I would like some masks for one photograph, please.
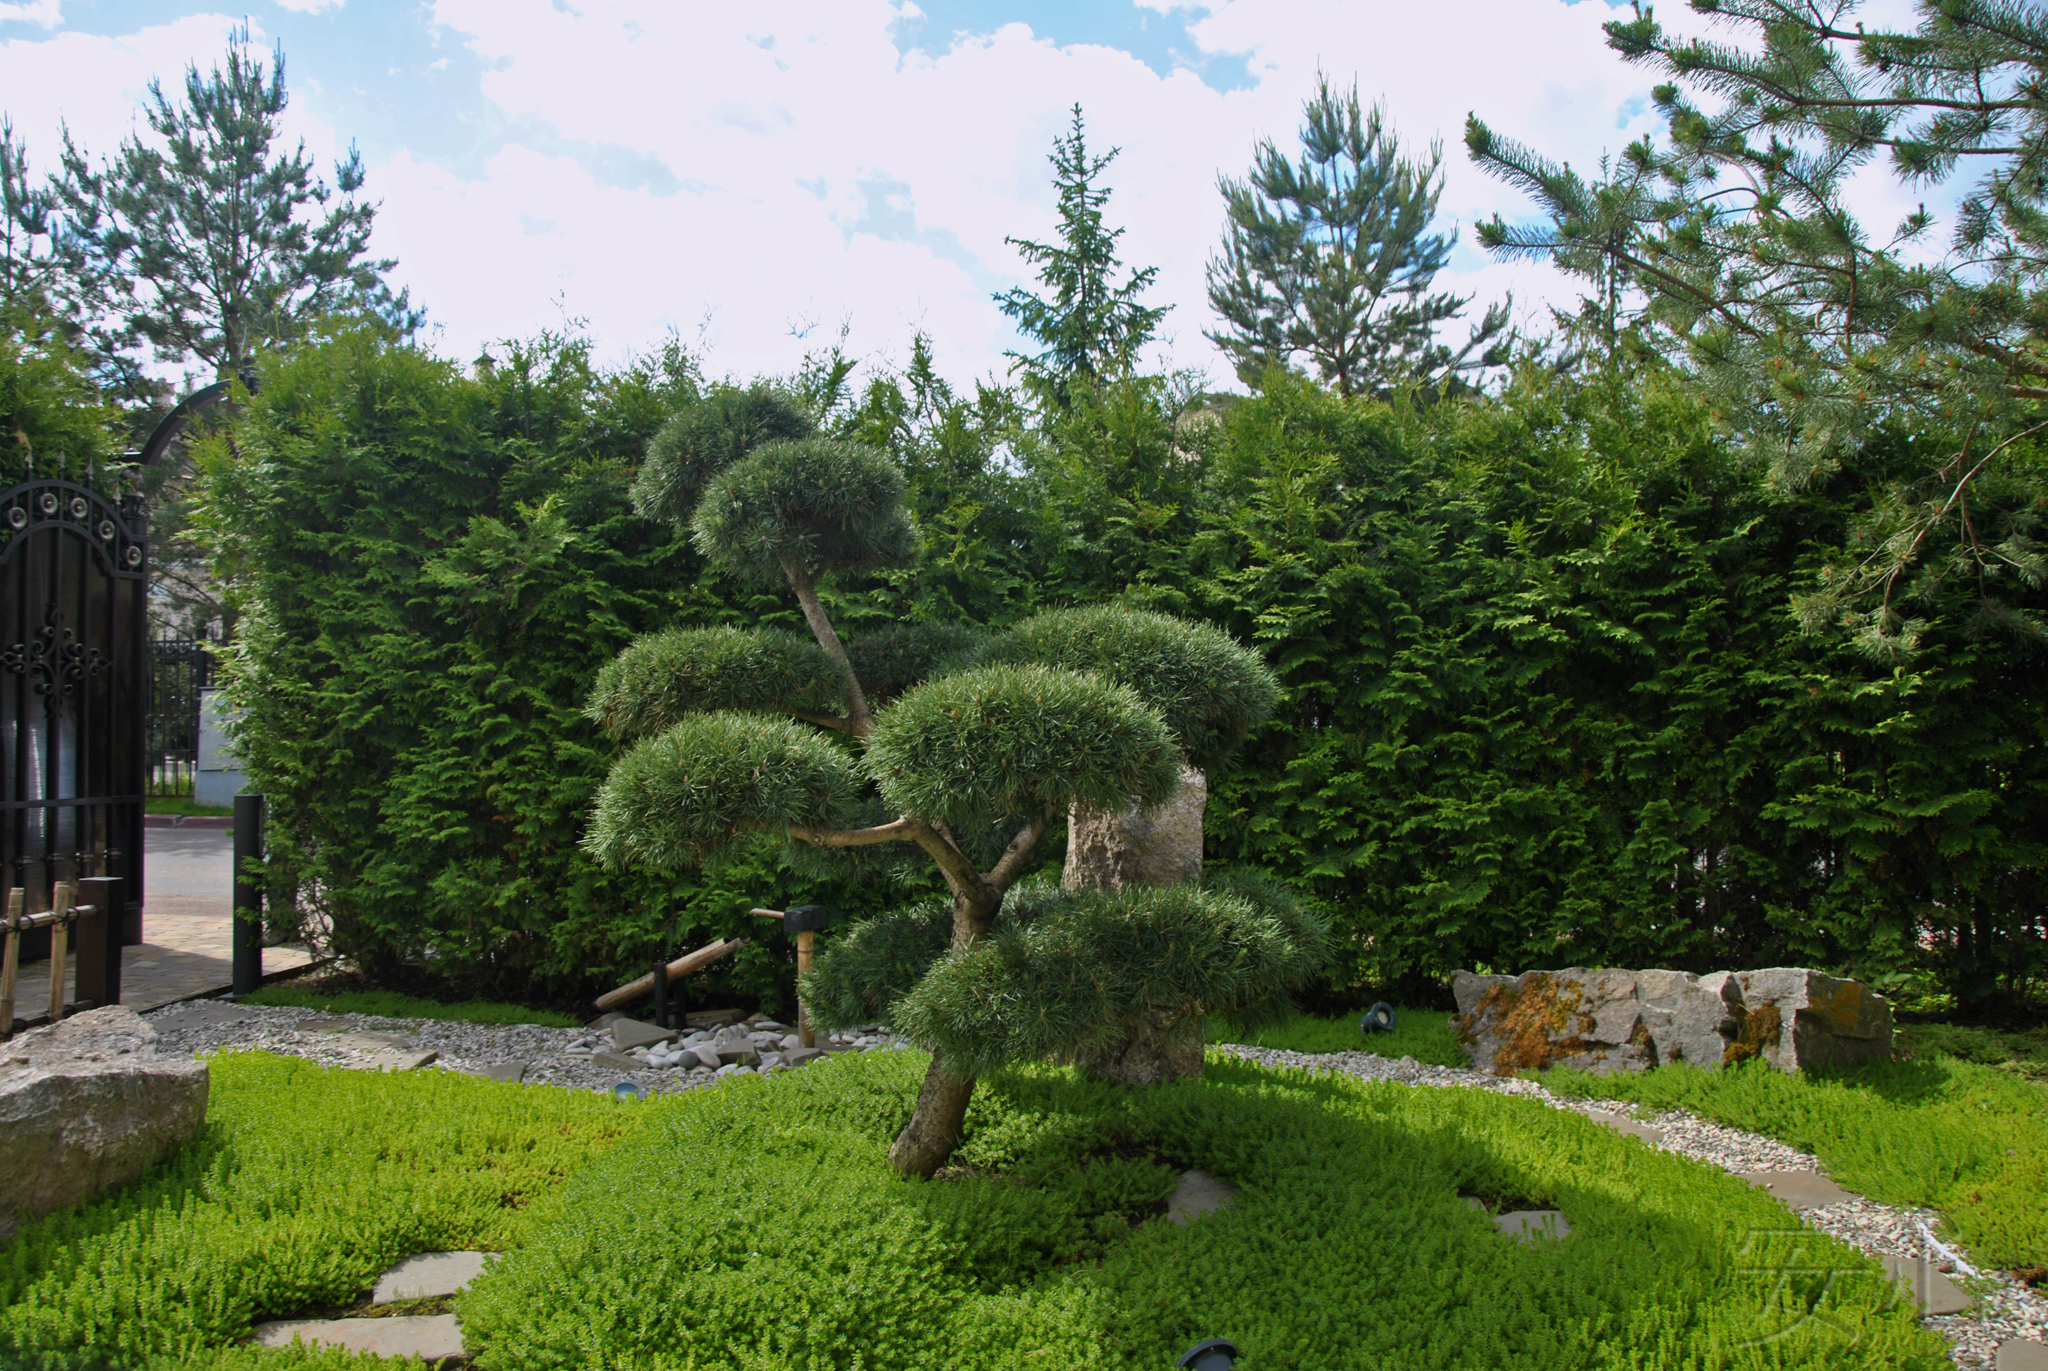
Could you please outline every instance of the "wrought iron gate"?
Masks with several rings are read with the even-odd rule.
[[[149,796],[180,796],[193,794],[198,756],[202,699],[201,692],[213,685],[213,642],[203,639],[154,639],[148,642],[151,700],[146,751],[146,789]]]
[[[149,705],[146,604],[146,522],[137,496],[119,510],[85,487],[60,480],[33,480],[0,492],[0,862],[7,885],[26,888],[29,913],[49,908],[53,883],[93,876],[124,878],[122,942],[140,942],[143,891],[144,731]],[[22,956],[48,957],[47,929],[23,937]]]

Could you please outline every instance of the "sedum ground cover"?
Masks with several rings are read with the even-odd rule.
[[[506,1247],[517,1242],[535,1202],[614,1143],[637,1121],[632,1111],[594,1094],[510,1086],[436,1071],[388,1075],[327,1069],[299,1059],[260,1053],[215,1054],[207,1125],[199,1139],[126,1191],[28,1224],[0,1252],[0,1366],[10,1371],[49,1368],[330,1368],[350,1364],[336,1354],[226,1350],[262,1320],[357,1304],[388,1265],[419,1251]]]
[[[1880,1202],[1938,1208],[1974,1261],[2010,1270],[2048,1265],[2048,1091],[2025,1076],[1941,1053],[1927,1053],[1907,1060],[1869,1063],[1847,1071],[1795,1077],[1757,1064],[1715,1073],[1679,1064],[1642,1074],[1598,1076],[1559,1069],[1542,1074],[1543,1083],[1558,1093],[1622,1100],[1655,1109],[1684,1108],[1724,1124],[1774,1137],[1815,1154],[1835,1181]]]
[[[32,1224],[0,1252],[0,1366],[69,1371],[104,1368],[342,1371],[346,1357],[235,1347],[257,1321],[354,1304],[386,1265],[416,1251],[476,1246],[508,1253],[457,1303],[482,1371],[577,1367],[688,1368],[1163,1368],[1200,1336],[1229,1335],[1245,1352],[1240,1371],[1316,1368],[1945,1368],[1944,1345],[1896,1304],[1869,1261],[1797,1225],[1774,1202],[1740,1182],[1525,1100],[1260,1070],[1216,1057],[1206,1078],[1129,1094],[1047,1068],[993,1077],[978,1094],[958,1164],[932,1183],[898,1181],[883,1156],[922,1078],[920,1053],[843,1056],[808,1070],[645,1104],[433,1073],[373,1076],[255,1053],[219,1055],[204,1139],[125,1194]],[[1564,1243],[1528,1249],[1502,1240],[1464,1194],[1496,1206],[1555,1203],[1575,1226]],[[1158,1217],[1181,1169],[1193,1164],[1240,1187],[1234,1207],[1185,1228]]]
[[[1213,1026],[1210,1041],[1243,1043],[1262,1048],[1308,1053],[1367,1052],[1390,1058],[1412,1057],[1418,1062],[1462,1068],[1470,1064],[1450,1028],[1450,1014],[1441,1011],[1399,1009],[1394,1030],[1365,1036],[1360,1029],[1361,1012],[1328,1017],[1296,1015],[1275,1026],[1245,1034],[1233,1032],[1220,1023]]]

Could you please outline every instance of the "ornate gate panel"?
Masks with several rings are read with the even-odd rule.
[[[30,913],[49,908],[53,883],[98,875],[125,879],[123,943],[140,943],[143,890],[144,730],[150,702],[147,651],[146,524],[138,499],[119,511],[86,487],[59,480],[33,480],[0,492],[0,880],[26,889]],[[23,937],[22,956],[48,958],[47,929]]]

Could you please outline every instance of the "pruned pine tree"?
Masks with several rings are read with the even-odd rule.
[[[1010,354],[1029,388],[1043,401],[1064,409],[1072,385],[1131,370],[1141,349],[1153,338],[1167,307],[1144,307],[1137,298],[1156,281],[1157,267],[1136,268],[1119,284],[1117,246],[1126,229],[1105,227],[1103,212],[1111,191],[1099,180],[1120,149],[1094,156],[1088,151],[1081,105],[1075,104],[1069,133],[1055,139],[1051,156],[1058,193],[1058,242],[1048,243],[1005,237],[1037,271],[1044,295],[1019,287],[993,297],[998,305],[1041,350],[1032,354]]]
[[[586,845],[607,863],[682,867],[761,840],[829,852],[908,843],[934,862],[952,896],[943,906],[902,911],[859,927],[828,947],[802,992],[827,1027],[887,1018],[935,1054],[912,1117],[890,1152],[900,1172],[930,1175],[954,1150],[977,1073],[1024,1055],[1077,1060],[1117,1079],[1142,1080],[1187,1071],[1186,1053],[1161,1059],[1158,1043],[1198,1043],[1202,1015],[1268,1011],[1315,961],[1318,925],[1288,904],[1190,886],[1168,895],[1013,890],[1038,859],[1044,835],[1070,813],[1118,813],[1171,800],[1189,761],[1212,764],[1272,707],[1275,687],[1262,662],[1215,630],[1152,616],[1046,619],[986,642],[962,626],[908,625],[848,642],[838,636],[817,591],[830,574],[905,565],[915,549],[901,474],[882,451],[813,435],[801,408],[765,388],[715,397],[673,421],[651,444],[637,490],[643,513],[686,522],[700,551],[734,576],[787,586],[803,607],[811,637],[770,629],[678,629],[640,639],[600,673],[588,710],[613,736],[628,743],[602,789]]]
[[[1219,179],[1228,215],[1223,251],[1208,264],[1208,300],[1225,325],[1205,334],[1234,361],[1241,380],[1255,387],[1268,367],[1306,364],[1344,396],[1371,393],[1408,380],[1440,380],[1502,361],[1508,305],[1495,305],[1458,350],[1436,341],[1437,328],[1460,314],[1470,297],[1430,290],[1436,275],[1448,262],[1454,238],[1432,230],[1442,189],[1441,148],[1434,144],[1421,160],[1406,157],[1380,106],[1363,111],[1356,86],[1342,98],[1319,76],[1316,94],[1306,103],[1300,161],[1290,161],[1269,138],[1258,146],[1246,180]]]
[[[1545,221],[1480,225],[1480,242],[1502,256],[1542,256],[1631,298],[1636,329],[1677,344],[1730,436],[1789,489],[1833,470],[1888,424],[1939,435],[1923,479],[1887,491],[1800,609],[1810,625],[1836,624],[1881,659],[1910,651],[1943,584],[1958,579],[1981,586],[1979,629],[2048,636],[2001,588],[2048,581],[2048,561],[2036,535],[2043,490],[2035,441],[2048,420],[2048,96],[2048,18],[2037,5],[1978,0],[1922,3],[1914,29],[1866,28],[1852,0],[1693,0],[1734,41],[1670,34],[1645,7],[1605,26],[1611,48],[1667,78],[1654,92],[1668,136],[1631,145],[1611,178],[1593,182],[1471,119],[1466,142],[1477,163],[1532,195]],[[1945,252],[1934,240],[1937,218],[1922,204],[1889,230],[1865,225],[1852,209],[1851,178],[1880,156],[1904,186],[1936,186],[1969,177]]]
[[[318,178],[302,146],[279,156],[280,119],[288,102],[282,50],[267,65],[242,42],[233,42],[224,63],[205,75],[188,66],[181,103],[152,81],[145,113],[152,140],[130,135],[113,158],[97,165],[65,134],[61,176],[53,186],[65,222],[63,242],[74,274],[110,289],[110,341],[146,341],[159,362],[203,361],[219,379],[241,374],[258,348],[298,337],[308,322],[326,312],[352,308],[377,315],[403,334],[421,322],[403,292],[393,296],[383,278],[396,262],[367,256],[376,206],[357,198],[364,176],[355,150],[336,164],[334,188]]]

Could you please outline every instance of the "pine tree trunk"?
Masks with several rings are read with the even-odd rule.
[[[1202,868],[1206,779],[1201,772],[1183,765],[1180,789],[1164,804],[1152,810],[1131,809],[1118,813],[1077,809],[1070,813],[1068,853],[1062,882],[1065,889],[1115,891],[1130,885],[1170,885],[1199,880]],[[1149,1012],[1131,1034],[1098,1050],[1081,1054],[1075,1061],[1085,1072],[1122,1085],[1136,1087],[1204,1074],[1201,1015],[1164,1008]]]
[[[946,1161],[959,1144],[965,1114],[976,1082],[972,1077],[957,1077],[946,1070],[938,1058],[933,1058],[910,1120],[890,1148],[889,1162],[899,1175],[930,1178]]]

